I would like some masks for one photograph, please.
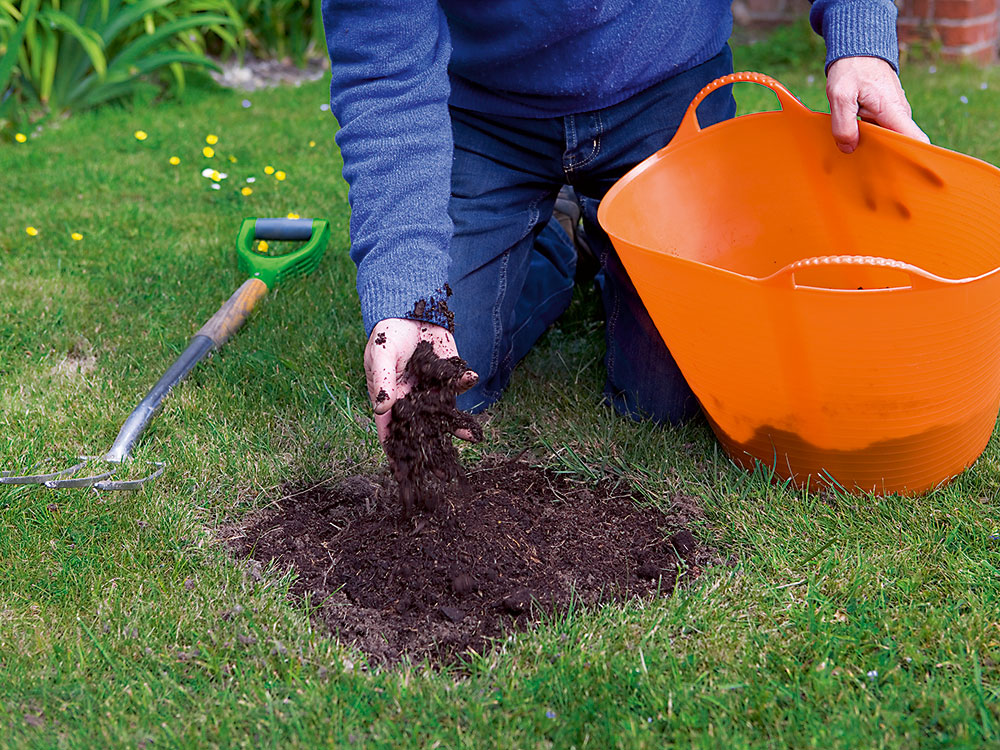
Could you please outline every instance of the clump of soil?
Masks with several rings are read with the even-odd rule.
[[[434,511],[446,484],[464,476],[452,435],[459,429],[468,430],[476,442],[482,439],[482,429],[472,416],[457,410],[456,403],[460,380],[469,368],[461,357],[441,358],[436,355],[430,342],[422,341],[417,346],[406,367],[405,375],[412,383],[411,391],[392,405],[391,420],[385,446],[398,486],[398,494],[404,517],[410,517],[415,509]]]
[[[670,595],[680,578],[695,577],[716,556],[686,526],[701,513],[695,500],[681,495],[674,497],[667,513],[638,503],[629,490],[608,482],[588,486],[517,460],[492,457],[468,472],[467,482],[442,485],[437,511],[406,520],[395,515],[395,488],[390,477],[351,476],[331,486],[318,485],[289,496],[244,534],[237,553],[296,571],[293,595],[310,598],[316,618],[375,662],[391,664],[403,658],[447,663],[469,650],[482,652],[506,631],[525,629],[544,612],[611,601]]]
[[[413,309],[405,315],[415,320],[424,320],[442,326],[453,334],[455,330],[454,321],[454,314],[448,307],[447,300],[452,294],[452,289],[446,283],[443,288],[438,291],[437,296],[432,296],[428,299],[421,299],[415,302]]]

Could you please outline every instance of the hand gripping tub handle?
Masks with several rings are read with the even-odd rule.
[[[794,278],[796,273],[801,270],[849,265],[854,266],[886,268],[902,272],[909,277],[910,287],[890,287],[894,288],[908,288],[919,290],[939,288],[950,281],[926,271],[916,266],[900,261],[881,257],[856,255],[841,255],[839,256],[819,256],[796,261],[787,265],[770,276],[763,278],[761,282],[772,286],[798,288]],[[810,288],[816,288],[814,284]]]
[[[784,113],[812,112],[803,103],[792,94],[777,80],[764,74],[753,72],[736,72],[717,79],[706,85],[694,98],[688,108],[675,134],[668,147],[672,147],[697,135],[701,130],[697,117],[697,109],[701,102],[711,93],[723,86],[741,82],[752,82],[774,90]]]

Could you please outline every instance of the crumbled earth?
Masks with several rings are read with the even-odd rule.
[[[482,439],[482,429],[472,416],[456,409],[460,378],[469,370],[467,364],[459,357],[441,358],[436,355],[430,342],[422,341],[417,345],[407,365],[405,373],[412,383],[411,391],[393,404],[391,420],[385,446],[399,489],[398,494],[404,518],[411,516],[415,509],[433,511],[437,506],[446,484],[464,476],[452,435],[459,429],[467,430],[475,443]]]
[[[387,472],[375,477],[357,475],[299,491],[287,490],[285,498],[243,534],[235,552],[296,572],[293,595],[310,600],[314,617],[327,625],[343,642],[353,645],[376,663],[391,664],[403,659],[450,663],[466,651],[483,652],[507,631],[526,629],[545,612],[600,603],[670,595],[679,581],[692,578],[717,557],[687,527],[701,515],[696,501],[681,494],[669,500],[666,512],[640,503],[629,490],[611,482],[585,484],[515,459],[489,456],[460,482],[442,483],[436,510],[405,519],[398,512],[395,482]]]
[[[430,320],[446,328],[449,332],[455,333],[454,313],[448,307],[447,299],[453,294],[449,285],[445,284],[438,294],[427,299],[421,299],[415,302],[413,309],[405,315],[413,320]]]

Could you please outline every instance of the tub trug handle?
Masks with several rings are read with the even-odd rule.
[[[789,113],[801,112],[812,113],[805,105],[777,80],[765,74],[753,72],[736,72],[716,79],[707,84],[694,98],[688,108],[675,134],[668,147],[672,147],[697,135],[701,130],[697,117],[697,109],[701,102],[711,93],[723,86],[739,82],[751,82],[767,87],[774,91],[784,112]]]
[[[771,275],[760,280],[761,282],[772,286],[797,288],[794,275],[799,271],[808,269],[844,266],[858,266],[872,268],[884,268],[904,272],[909,277],[909,287],[895,286],[890,288],[908,288],[919,290],[939,288],[943,285],[956,282],[938,276],[911,264],[896,260],[882,257],[858,255],[833,255],[812,257],[790,263]]]

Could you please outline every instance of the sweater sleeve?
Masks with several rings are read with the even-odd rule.
[[[879,57],[889,63],[898,72],[898,44],[896,27],[897,9],[893,0],[813,0],[809,18],[813,29],[825,39],[827,48],[826,69],[836,60],[844,57],[861,56]]]
[[[449,248],[453,228],[448,212],[453,144],[448,106],[450,42],[447,23],[435,0],[380,0],[363,4],[344,0],[323,0],[322,9],[332,71],[330,108],[341,126],[335,138],[343,155],[343,174],[349,185],[351,257],[357,266],[357,286],[366,335],[382,318],[409,317],[448,326],[445,299]]]

